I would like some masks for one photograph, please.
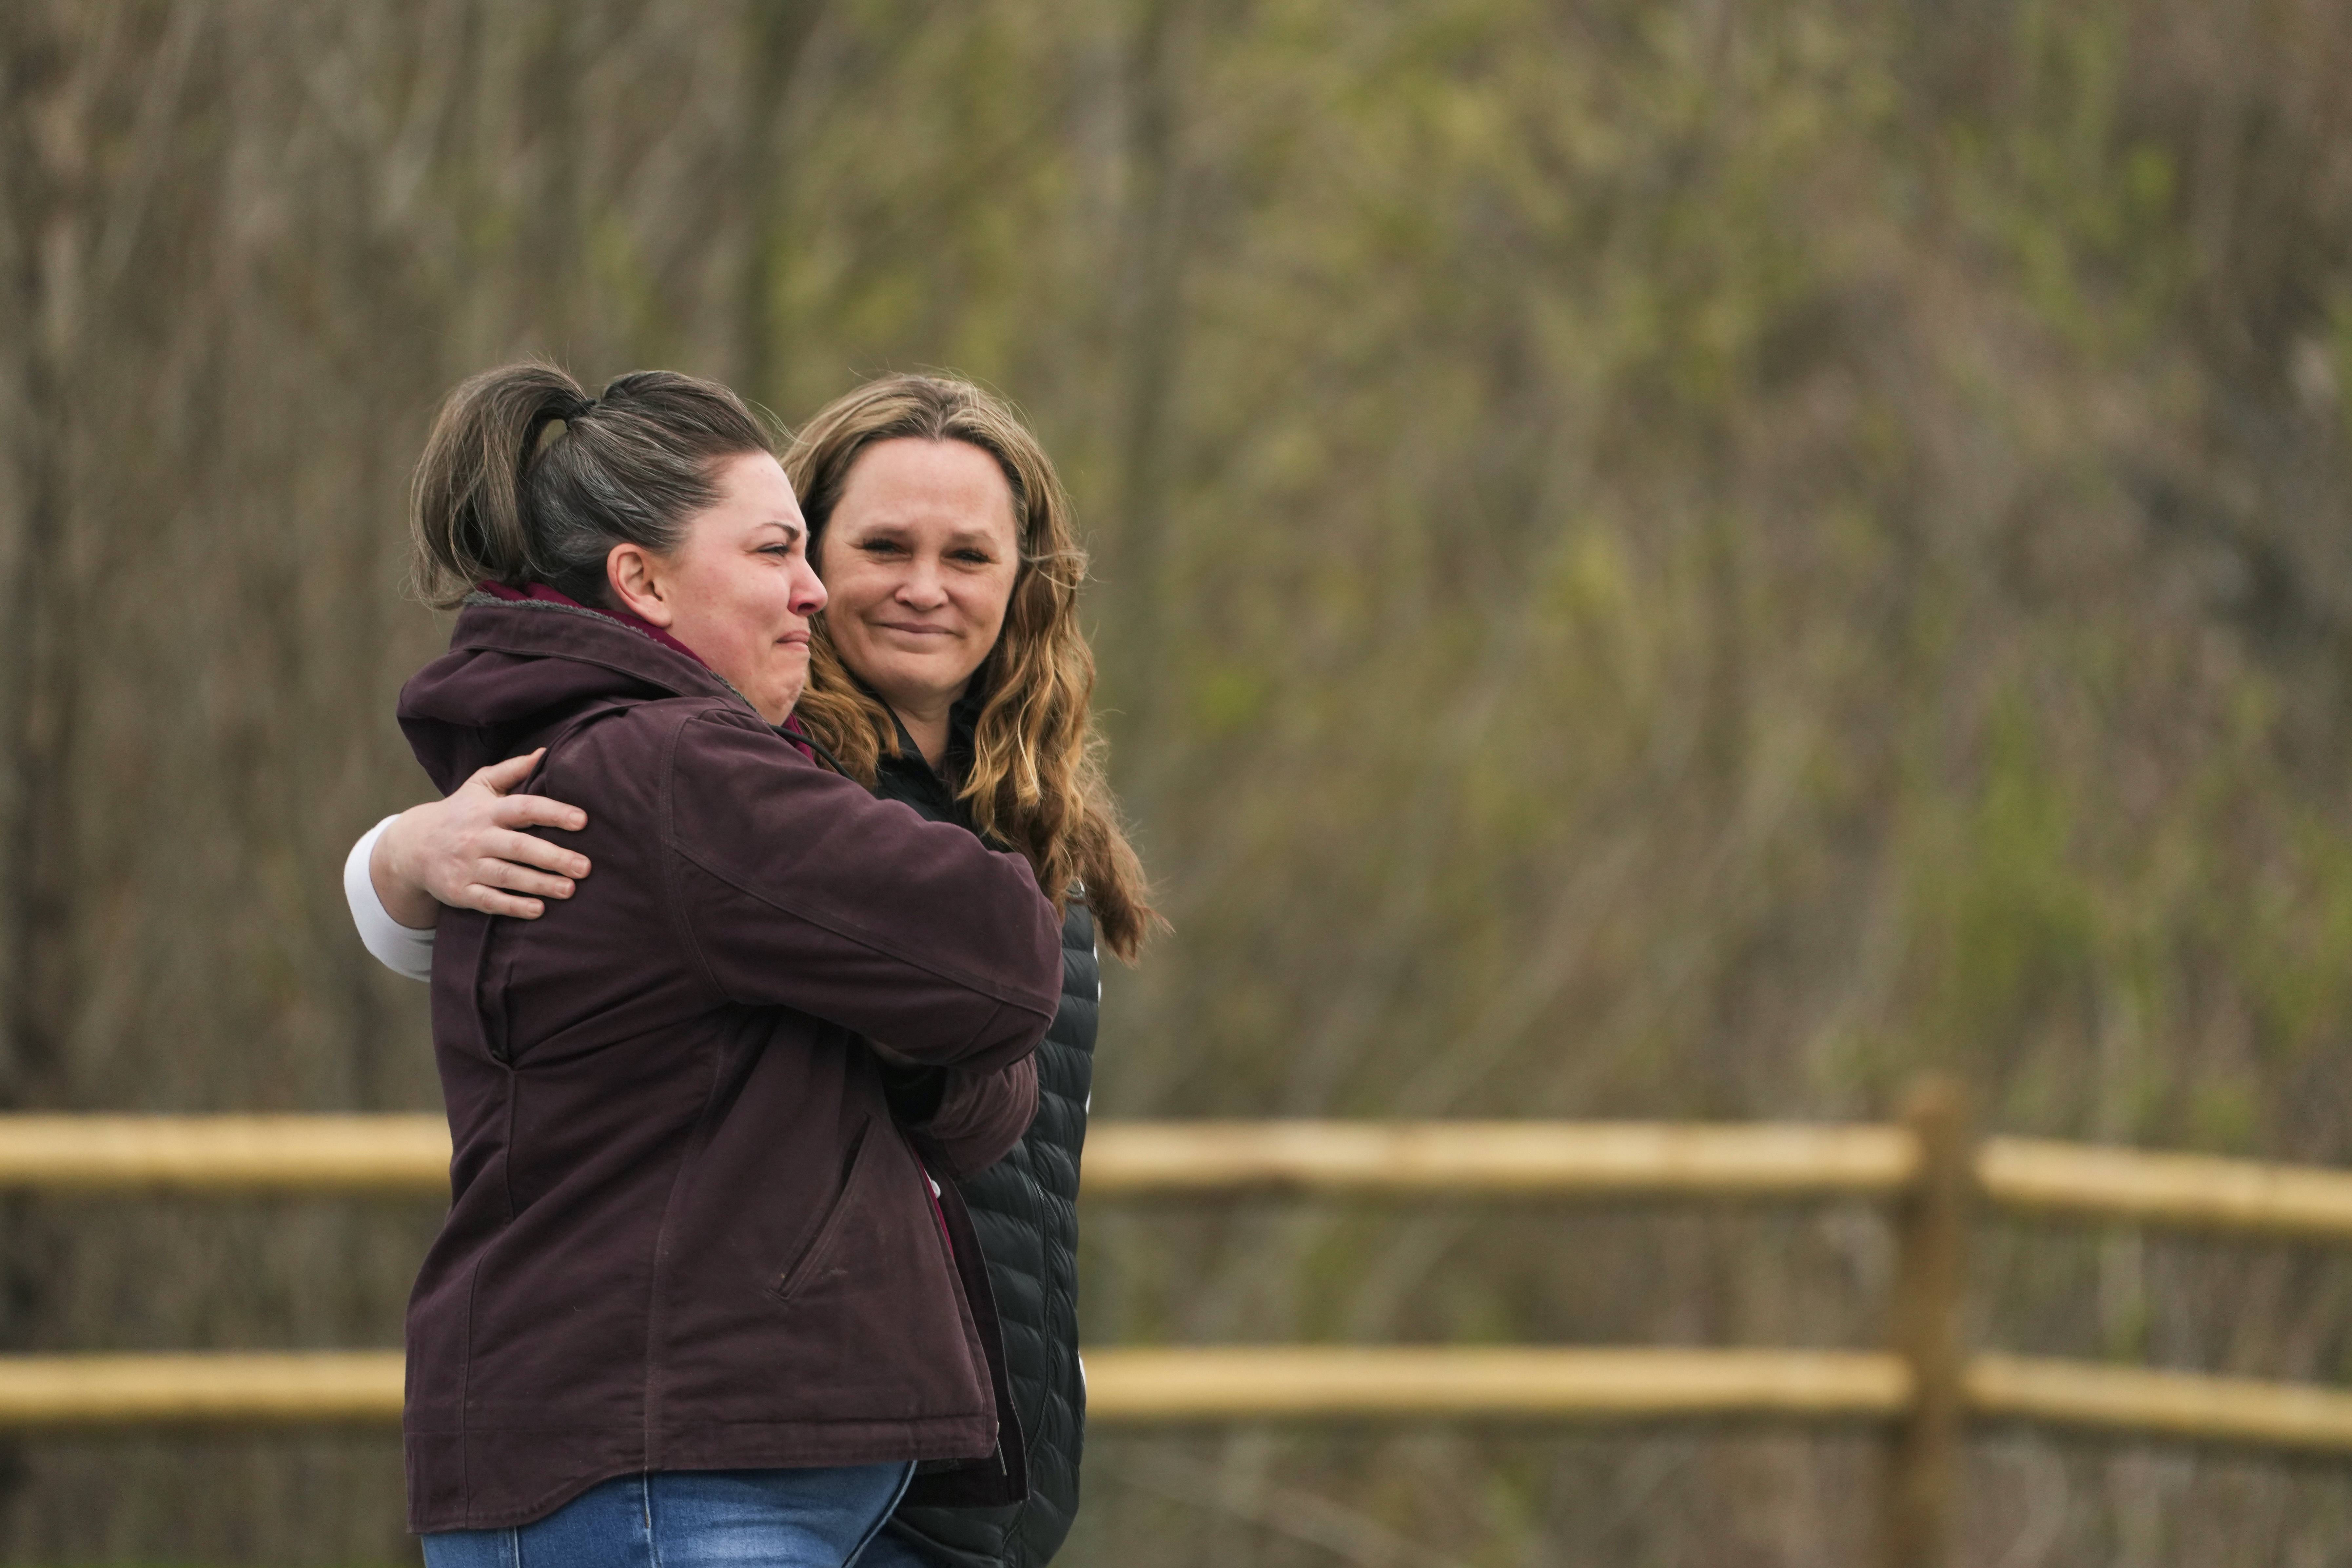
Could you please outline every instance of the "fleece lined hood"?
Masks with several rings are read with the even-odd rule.
[[[515,754],[520,736],[546,731],[604,707],[679,697],[711,699],[753,711],[732,686],[681,647],[666,646],[622,619],[565,599],[509,599],[483,593],[468,596],[453,629],[450,653],[428,665],[403,687],[398,710],[401,728],[435,785],[446,794],[479,768]]]

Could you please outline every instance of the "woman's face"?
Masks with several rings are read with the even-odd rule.
[[[800,696],[807,677],[811,617],[826,605],[826,591],[805,557],[806,525],[790,484],[774,456],[760,451],[725,459],[717,472],[719,500],[688,521],[680,544],[660,556],[630,545],[616,546],[607,560],[613,585],[628,609],[667,630],[738,689],[771,724],[782,722]]]
[[[855,461],[824,535],[820,563],[830,599],[827,631],[844,664],[900,713],[937,713],[958,698],[998,639],[1017,574],[1019,555],[1012,492],[993,456],[960,439],[895,438],[871,446]]]

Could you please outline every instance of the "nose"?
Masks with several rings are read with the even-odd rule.
[[[947,600],[940,584],[939,565],[935,560],[919,557],[910,563],[898,588],[896,597],[914,608],[935,608]]]
[[[803,617],[812,616],[824,608],[830,595],[812,565],[804,560],[797,563],[793,586],[791,607],[794,614]]]

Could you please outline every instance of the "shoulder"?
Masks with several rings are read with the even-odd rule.
[[[865,790],[817,763],[791,737],[741,706],[730,703],[682,700],[656,706],[672,710],[657,719],[676,739],[674,755],[679,765],[759,768],[785,767],[846,786],[864,795]]]
[[[722,749],[745,750],[806,761],[753,713],[736,704],[704,694],[610,702],[578,717],[551,740],[551,766],[563,762],[583,763],[593,758],[626,765],[673,760],[682,744],[699,745],[705,736],[718,739]]]
[[[763,831],[822,821],[829,830],[857,823],[871,830],[920,827],[919,815],[874,796],[864,786],[814,760],[788,737],[746,710],[733,705],[681,703],[652,719],[664,745],[656,768],[672,805],[672,826],[681,843],[691,841],[717,847],[757,825]]]
[[[545,737],[549,752],[538,780],[526,788],[571,800],[596,815],[601,803],[633,802],[666,816],[680,787],[720,800],[751,782],[789,776],[790,769],[823,773],[747,709],[720,699],[694,695],[604,704]],[[694,791],[694,780],[708,781],[709,791]]]

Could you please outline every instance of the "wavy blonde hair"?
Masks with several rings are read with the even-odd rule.
[[[1024,854],[1059,911],[1080,886],[1106,946],[1131,961],[1160,920],[1141,865],[1119,825],[1089,706],[1096,666],[1076,618],[1076,599],[1087,561],[1074,534],[1070,501],[1041,445],[1008,405],[970,383],[929,375],[891,375],[870,382],[827,405],[801,430],[782,459],[810,527],[810,559],[819,563],[826,529],[856,460],[876,443],[902,438],[964,442],[992,456],[1006,479],[1013,505],[1020,557],[1003,629],[968,689],[982,699],[971,767],[958,792],[976,828]],[[814,623],[809,684],[794,710],[804,725],[861,783],[873,786],[881,756],[900,753],[896,719],[843,665],[820,614]]]

